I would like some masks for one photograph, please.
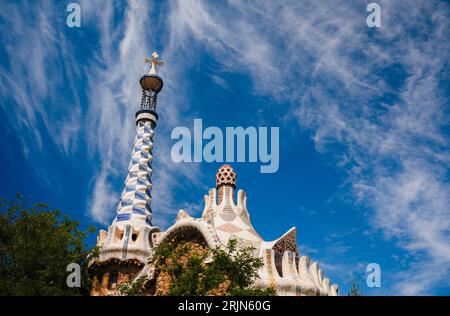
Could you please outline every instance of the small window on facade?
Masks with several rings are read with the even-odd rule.
[[[135,241],[136,241],[137,237],[137,234],[132,234],[132,240]]]
[[[109,284],[108,286],[110,290],[111,288],[111,290],[116,288],[118,277],[118,272],[111,272],[109,279]]]

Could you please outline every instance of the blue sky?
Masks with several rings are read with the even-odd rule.
[[[65,1],[0,1],[0,110],[1,120],[0,191],[2,197],[13,197],[16,191],[61,209],[83,223],[105,228],[112,220],[125,177],[135,131],[134,115],[140,100],[139,77],[149,69],[142,61],[156,49],[166,64],[159,72],[166,84],[158,99],[159,122],[156,130],[153,199],[154,223],[165,229],[173,222],[179,209],[184,208],[192,215],[201,215],[204,194],[213,186],[215,173],[220,163],[173,163],[170,158],[172,128],[183,125],[192,130],[194,118],[202,118],[204,126],[278,126],[280,130],[280,168],[275,174],[260,174],[258,163],[232,163],[238,175],[238,187],[248,191],[247,204],[256,230],[267,240],[274,239],[296,225],[301,252],[319,262],[326,275],[346,294],[354,277],[359,277],[364,294],[423,294],[450,295],[450,183],[449,179],[450,7],[445,1],[378,1],[382,9],[382,28],[372,29],[366,26],[368,1],[153,1],[81,1],[81,28],[68,28],[65,23],[67,15]],[[382,288],[372,289],[365,286],[365,267],[372,262],[379,263],[382,270]]]

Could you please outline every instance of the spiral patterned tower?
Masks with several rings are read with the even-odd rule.
[[[125,186],[121,196],[117,210],[117,215],[114,222],[117,223],[123,221],[131,222],[136,226],[140,226],[145,224],[152,226],[151,194],[152,184],[151,178],[153,154],[152,156],[154,130],[157,124],[158,116],[156,112],[157,96],[163,86],[163,80],[153,72],[153,65],[151,72],[145,75],[140,79],[140,83],[142,90],[142,96],[140,108],[136,113],[136,123],[137,127],[132,154],[128,169],[128,174],[125,181]]]
[[[124,187],[118,204],[116,216],[108,230],[108,232],[101,230],[97,239],[97,245],[100,249],[97,258],[91,258],[89,267],[94,278],[91,295],[112,295],[117,294],[117,286],[121,283],[130,281],[142,268],[146,264],[150,251],[153,246],[152,233],[161,231],[152,224],[151,194],[152,184],[153,137],[158,118],[156,110],[157,96],[163,86],[163,81],[156,73],[156,66],[164,64],[158,58],[158,54],[154,52],[151,59],[145,60],[152,65],[149,73],[141,77],[140,82],[142,93],[140,108],[136,113],[136,135]]]

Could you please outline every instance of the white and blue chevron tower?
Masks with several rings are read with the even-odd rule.
[[[147,118],[142,118],[137,121],[136,134],[131,158],[128,169],[128,174],[125,181],[125,186],[121,195],[117,210],[117,215],[114,222],[130,222],[137,226],[145,225],[153,226],[151,222],[152,217],[151,202],[151,195],[152,183],[151,179],[152,171],[152,162],[153,158],[152,153],[155,122]]]
[[[93,292],[102,295],[107,295],[115,293],[116,285],[132,278],[147,262],[150,251],[153,246],[153,233],[161,231],[156,227],[152,225],[151,195],[152,183],[151,177],[153,172],[152,166],[153,154],[152,156],[154,131],[159,117],[156,112],[157,96],[163,86],[163,81],[156,73],[156,67],[164,64],[158,60],[158,54],[154,52],[151,59],[146,58],[145,61],[152,65],[149,73],[141,77],[140,82],[142,93],[140,108],[136,113],[136,134],[127,176],[125,180],[125,185],[118,204],[116,216],[108,231],[100,230],[97,240],[97,245],[100,249],[98,257],[90,260],[90,268],[94,276]]]

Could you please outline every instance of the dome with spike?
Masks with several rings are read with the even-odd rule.
[[[235,187],[236,185],[236,181],[237,177],[236,173],[233,168],[229,165],[228,164],[224,164],[224,165],[220,167],[216,175],[216,188],[218,188],[223,185],[227,185]]]

